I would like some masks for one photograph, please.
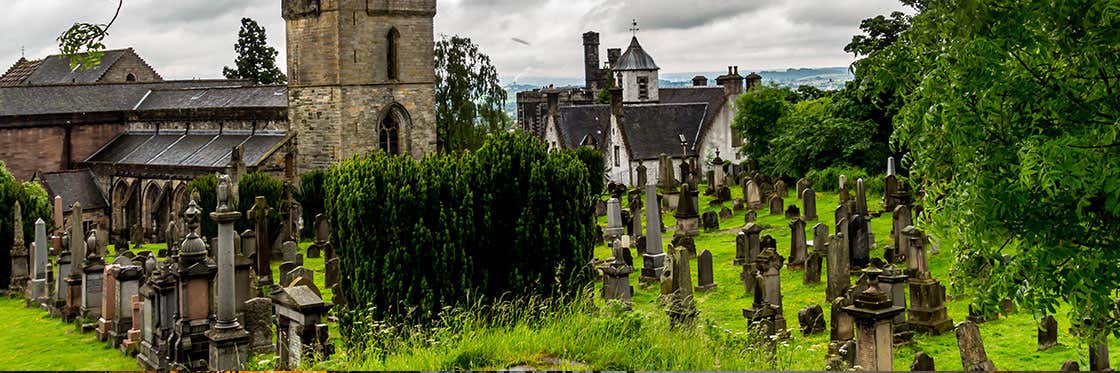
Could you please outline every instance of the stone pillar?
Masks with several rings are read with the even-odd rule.
[[[908,277],[901,271],[892,265],[883,271],[879,278],[880,287],[883,293],[888,295],[891,301],[893,306],[906,310],[905,289]],[[895,344],[900,344],[912,341],[913,334],[910,330],[906,321],[905,312],[900,312],[892,319]]]
[[[231,195],[231,184],[229,176],[222,175],[217,190],[218,207],[209,215],[218,225],[218,247],[216,251],[217,265],[216,304],[216,324],[205,334],[209,339],[209,369],[215,371],[244,370],[249,353],[249,335],[241,326],[236,316],[237,301],[235,272],[234,223],[240,219],[242,214],[230,207]]]
[[[945,304],[945,288],[930,276],[924,248],[925,236],[921,231],[909,225],[902,233],[909,241],[910,249],[914,254],[918,266],[914,270],[914,275],[909,278],[910,296],[909,324],[913,331],[930,333],[936,335],[947,331],[953,328],[953,321],[948,318]]]
[[[865,272],[869,281],[869,285],[867,289],[856,296],[855,304],[842,308],[855,319],[857,333],[857,345],[856,364],[864,370],[873,371],[893,371],[893,318],[905,310],[901,307],[895,306],[886,294],[879,290],[878,276],[881,272],[877,269],[873,268]]]
[[[848,181],[846,175],[840,175],[838,182],[838,191],[840,203],[841,205],[845,205],[851,198],[849,190]]]
[[[48,277],[49,267],[48,248],[45,223],[42,219],[38,219],[35,224],[35,233],[34,252],[32,256],[33,260],[31,287],[31,297],[29,300],[29,304],[35,307],[46,307],[49,300]]]
[[[856,214],[866,216],[868,215],[868,207],[866,197],[866,192],[864,180],[861,178],[856,180],[856,208],[854,212]]]
[[[646,185],[646,216],[647,220],[646,227],[646,247],[643,256],[643,266],[640,279],[642,283],[654,283],[658,282],[664,269],[665,255],[662,248],[660,207],[658,203],[657,194],[657,187],[654,185]]]
[[[68,293],[66,306],[63,312],[63,319],[68,322],[72,321],[81,313],[82,299],[82,263],[85,258],[85,235],[82,229],[80,219],[72,219],[69,237],[69,243],[71,264],[66,280]],[[72,217],[82,216],[82,208],[80,202],[75,202],[72,208]]]

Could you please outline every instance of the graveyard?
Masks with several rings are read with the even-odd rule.
[[[774,186],[771,200],[750,209],[754,186],[744,183],[720,192],[696,193],[692,202],[678,194],[678,203],[692,203],[692,209],[680,205],[673,211],[657,211],[665,230],[659,244],[673,250],[670,287],[679,281],[694,287],[689,304],[674,303],[675,290],[665,293],[665,275],[647,281],[645,260],[628,233],[649,227],[647,211],[639,211],[642,226],[621,227],[610,215],[645,203],[647,195],[634,189],[618,200],[605,195],[603,215],[596,219],[607,240],[594,247],[594,264],[603,276],[573,299],[535,299],[525,303],[498,303],[489,307],[505,310],[506,316],[493,321],[467,306],[435,333],[400,334],[381,337],[384,348],[379,349],[350,349],[340,340],[334,316],[324,320],[335,354],[300,363],[300,368],[411,370],[527,368],[577,370],[622,369],[821,370],[843,357],[831,335],[835,309],[826,299],[829,286],[828,258],[816,258],[814,245],[828,234],[817,230],[835,231],[838,214],[832,214],[845,192],[816,192],[808,199],[820,212],[814,220],[802,221],[811,207],[782,183]],[[10,297],[0,301],[5,330],[19,330],[0,336],[0,369],[136,369],[137,360],[100,340],[99,333],[51,317],[45,310],[26,308],[25,299]],[[1088,361],[1088,348],[1064,329],[1072,329],[1065,308],[1053,313],[1057,328],[1053,346],[1039,352],[1038,318],[1011,306],[977,325],[988,364],[1007,370],[1058,369],[1063,361]],[[893,345],[891,367],[879,366],[880,370],[909,370],[920,352],[932,359],[938,370],[962,370],[962,347],[951,325],[939,335],[911,330],[910,340]],[[755,290],[763,289],[767,272],[778,275],[781,318],[784,327],[754,325],[744,316],[759,309],[758,297],[747,290],[742,274],[747,259],[739,246],[756,244],[774,248],[754,255],[767,258],[766,271],[758,272]],[[896,246],[891,234],[895,221],[891,212],[884,212],[882,191],[863,191],[865,199],[855,190],[847,191],[849,203],[862,199],[870,216],[867,259],[883,264],[884,254]],[[948,285],[954,254],[948,241],[929,241],[924,250],[939,251],[926,257],[929,276]],[[300,258],[322,299],[333,299],[332,288],[325,283],[325,257]],[[106,263],[119,263],[118,258],[151,256],[159,261],[167,258],[152,253],[173,254],[165,243],[148,243],[123,255],[115,251],[100,258]],[[945,304],[949,322],[958,323],[970,319],[968,297],[958,298],[949,290]],[[273,349],[267,348],[246,358],[245,367],[271,369],[286,365]],[[273,283],[307,283],[284,276],[280,259],[270,262]],[[807,335],[798,312],[815,305],[821,308]],[[693,231],[692,243],[673,243],[678,229]],[[303,257],[316,242],[304,239],[298,243],[298,254]],[[855,270],[848,279],[855,286],[868,279]],[[807,244],[802,248],[790,247],[795,235]],[[606,300],[631,291],[628,301]],[[876,281],[889,281],[879,267]],[[631,256],[633,265],[625,265],[619,256]],[[646,189],[656,198],[661,193],[652,185]],[[387,324],[383,327],[408,328],[408,324]],[[694,182],[701,192],[710,184]],[[807,272],[817,279],[806,285]],[[178,250],[187,250],[189,235]],[[676,317],[692,318],[683,325]],[[793,269],[793,256],[802,257]],[[606,281],[613,276],[625,284]],[[31,333],[43,338],[21,338]],[[686,219],[704,220],[693,225]],[[683,282],[677,273],[689,275]],[[902,290],[910,300],[910,289]]]

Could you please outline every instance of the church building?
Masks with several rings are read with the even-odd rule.
[[[327,167],[353,155],[378,149],[418,158],[437,150],[434,96],[434,20],[437,0],[376,1],[356,0],[282,0],[282,15],[285,21],[289,84],[266,86],[238,80],[165,80],[132,49],[107,51],[98,66],[90,70],[70,68],[68,58],[53,55],[40,60],[19,59],[0,79],[0,159],[19,180],[36,180],[62,197],[66,212],[76,200],[91,207],[80,219],[121,239],[136,225],[150,238],[160,238],[170,219],[184,210],[189,197],[186,185],[197,176],[222,172],[236,177],[259,170],[296,183],[301,173]]]
[[[636,168],[645,164],[648,180],[657,180],[659,155],[667,154],[678,167],[682,159],[696,157],[706,165],[718,157],[738,163],[742,139],[730,127],[735,114],[735,101],[744,91],[744,83],[748,88],[761,84],[761,77],[753,73],[745,77],[740,75],[736,66],[729,67],[726,75],[718,76],[715,86],[709,86],[707,77],[695,76],[691,87],[661,87],[660,68],[635,35],[624,53],[619,49],[609,49],[606,67],[599,68],[599,34],[591,32],[584,34],[586,85],[580,88],[552,88],[523,92],[518,95],[519,123],[523,129],[542,137],[553,147],[564,148],[592,146],[602,151],[607,165],[605,172],[609,181],[633,186],[637,181]],[[594,98],[605,90],[610,94],[609,104],[596,104]]]

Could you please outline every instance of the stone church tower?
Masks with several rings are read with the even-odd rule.
[[[436,13],[436,0],[282,0],[283,17],[286,21],[289,83],[288,112],[291,131],[296,135],[299,172],[325,168],[353,155],[377,149],[418,158],[435,151],[437,142],[434,96],[434,53],[433,20]]]

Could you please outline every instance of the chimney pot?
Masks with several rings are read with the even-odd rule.
[[[738,75],[738,66],[734,66],[734,75]]]
[[[733,72],[733,68],[732,66],[728,66],[728,75],[731,75]]]

